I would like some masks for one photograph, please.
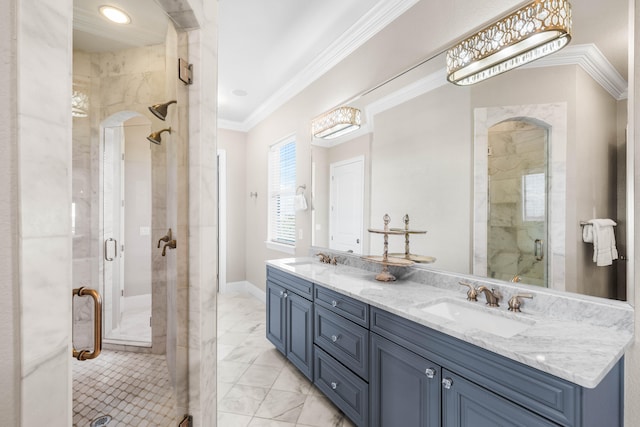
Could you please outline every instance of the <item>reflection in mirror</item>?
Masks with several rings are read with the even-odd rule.
[[[470,87],[457,87],[446,83],[444,54],[436,57],[348,103],[366,114],[362,130],[334,142],[314,141],[312,150],[314,246],[345,250],[366,255],[381,255],[383,248],[382,237],[363,232],[361,248],[347,248],[337,246],[333,213],[346,210],[332,191],[332,167],[364,158],[362,192],[348,196],[348,200],[362,200],[365,221],[361,229],[381,228],[383,214],[390,214],[392,227],[403,228],[402,217],[409,214],[412,229],[426,230],[428,234],[411,236],[411,253],[436,259],[422,267],[464,274],[471,274],[609,298],[626,299],[626,262],[622,259],[607,267],[597,267],[593,261],[593,244],[583,242],[580,222],[598,218],[611,218],[618,224],[615,230],[618,252],[624,257],[626,250],[626,149],[627,3],[616,0],[606,14],[599,3],[588,1],[573,5],[574,27],[573,41],[566,49],[541,60]],[[389,236],[389,252],[404,253],[403,237]],[[540,142],[535,143],[529,139],[529,132],[538,134]],[[596,24],[606,15],[607,25]],[[532,146],[539,145],[535,157]]]
[[[486,275],[491,278],[547,286],[546,252],[547,230],[547,184],[548,180],[547,165],[547,129],[542,125],[522,119],[504,121],[492,126],[488,132],[488,193],[487,202],[488,210]]]

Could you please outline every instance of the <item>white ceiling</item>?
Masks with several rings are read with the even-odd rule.
[[[246,131],[331,68],[419,0],[219,0],[219,124],[223,127]],[[74,0],[74,48],[91,52],[120,50],[126,48],[164,43],[169,18],[153,0]],[[584,43],[592,40],[595,33],[600,40],[598,46],[626,79],[626,49],[620,46],[619,40],[627,35],[626,0],[581,0],[574,3],[574,37],[572,43]],[[132,20],[130,25],[119,25],[108,22],[98,14],[98,6],[108,4],[127,10]]]

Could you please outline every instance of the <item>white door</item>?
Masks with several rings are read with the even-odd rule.
[[[360,156],[355,158],[330,164],[330,174],[331,178],[330,193],[330,248],[342,251],[352,251],[357,254],[362,254],[363,238],[364,192],[364,157]]]

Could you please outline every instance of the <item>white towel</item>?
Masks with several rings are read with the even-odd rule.
[[[583,227],[583,241],[589,243],[593,243],[594,249],[593,261],[598,266],[605,266],[612,265],[613,260],[618,259],[618,253],[616,247],[614,230],[613,228],[616,224],[612,219],[592,219]]]
[[[303,211],[307,209],[307,202],[304,194],[297,194],[295,197],[295,202],[294,200],[295,205],[295,209],[299,211]]]

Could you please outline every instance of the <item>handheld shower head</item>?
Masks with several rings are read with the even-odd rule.
[[[168,107],[168,106],[178,102],[175,100],[173,100],[168,102],[159,104],[155,104],[149,107],[150,112],[151,112],[158,118],[164,121],[165,121],[167,113]]]
[[[171,133],[171,128],[169,127],[156,132],[152,132],[147,138],[150,142],[155,143],[153,144],[161,145],[161,134],[166,131],[170,133]]]

